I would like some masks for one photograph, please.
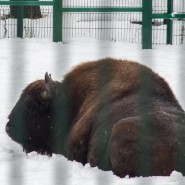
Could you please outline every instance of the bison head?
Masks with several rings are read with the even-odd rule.
[[[6,126],[6,131],[9,136],[15,141],[19,143],[23,146],[24,151],[27,153],[35,151],[41,154],[51,155],[53,150],[53,139],[55,134],[57,116],[55,116],[54,107],[57,107],[61,100],[57,100],[58,103],[56,105],[56,97],[63,97],[60,93],[59,87],[58,87],[60,83],[52,80],[51,76],[46,73],[45,76],[45,80],[38,80],[32,83],[25,88],[19,100],[11,112],[9,116],[9,120]],[[60,114],[59,112],[63,110],[61,109],[56,112],[59,116]]]

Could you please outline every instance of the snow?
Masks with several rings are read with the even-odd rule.
[[[8,115],[18,99],[23,88],[32,81],[43,78],[46,71],[52,74],[52,78],[56,80],[62,80],[64,74],[70,70],[74,66],[82,62],[92,60],[108,57],[120,58],[137,61],[148,66],[160,75],[166,79],[183,108],[185,108],[185,92],[184,94],[185,85],[184,81],[185,77],[184,68],[185,70],[185,45],[177,46],[163,46],[157,47],[152,50],[141,50],[141,45],[137,44],[131,44],[120,42],[97,41],[92,39],[80,40],[66,40],[65,43],[53,43],[49,40],[45,39],[0,39],[0,89],[1,93],[0,98],[0,185],[50,185],[54,184],[71,185],[113,185],[164,185],[180,185],[185,183],[185,179],[181,173],[175,171],[168,177],[152,177],[142,178],[144,177],[130,178],[127,175],[124,179],[116,176],[111,172],[106,172],[102,171],[97,168],[91,168],[88,163],[85,167],[74,161],[69,161],[61,155],[54,155],[50,158],[46,156],[37,155],[34,151],[27,155],[23,152],[21,147],[7,136],[4,130]]]

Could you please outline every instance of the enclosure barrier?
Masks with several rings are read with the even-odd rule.
[[[49,6],[53,6],[53,5],[55,1],[0,1],[0,5],[6,5],[17,6],[16,10],[17,12],[17,37],[22,38],[23,38],[23,10],[24,6],[42,6],[40,5]],[[55,23],[53,20],[53,33],[55,33],[56,28],[55,27],[56,25],[54,23]],[[54,21],[57,17],[60,18],[60,14],[59,17],[55,14],[53,14],[53,19]],[[54,11],[56,9],[55,5],[54,7]]]
[[[53,6],[53,40],[54,42],[58,42],[63,41],[62,34],[62,19],[63,13],[68,12],[108,12],[138,12],[142,13],[142,19],[141,23],[142,27],[142,39],[141,41],[143,50],[144,49],[151,49],[152,47],[152,20],[155,19],[165,19],[166,21],[167,27],[166,31],[167,33],[166,40],[166,44],[172,44],[172,20],[175,19],[184,19],[185,17],[185,13],[173,13],[173,0],[167,0],[167,13],[153,13],[152,10],[152,0],[142,0],[142,6],[140,7],[73,7],[67,8],[69,7],[63,7],[63,1],[61,0],[55,0],[51,1],[0,1],[0,5],[6,5],[17,6],[17,37],[23,38],[23,7],[26,6],[42,6],[40,5],[49,6]]]

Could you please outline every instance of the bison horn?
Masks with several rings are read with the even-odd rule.
[[[54,94],[54,88],[53,83],[54,85],[53,81],[54,82],[51,77],[51,74],[49,74],[49,76],[47,71],[45,74],[45,90],[42,94],[42,97],[47,100],[52,98]]]
[[[45,84],[49,83],[49,82],[53,81],[51,77],[51,74],[49,74],[49,76],[47,71],[45,74]]]

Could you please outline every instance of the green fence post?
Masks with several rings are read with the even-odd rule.
[[[62,0],[53,0],[53,42],[59,42],[61,41],[62,43],[62,11],[61,13],[62,5]]]
[[[152,49],[152,0],[142,0],[142,49]]]
[[[17,37],[22,38],[23,38],[23,15],[24,7],[23,6],[19,6],[16,8],[17,20]]]
[[[22,38],[23,38],[23,14],[24,8],[21,6],[10,5],[10,12],[11,16],[12,16],[17,19],[17,37]],[[8,2],[13,3],[17,3],[15,2],[19,0],[17,0],[11,0]]]
[[[166,43],[172,45],[172,44],[173,40],[172,42],[173,32],[173,21],[171,19],[167,19],[167,32]],[[167,5],[167,13],[170,14],[173,12],[173,0],[168,0]]]

